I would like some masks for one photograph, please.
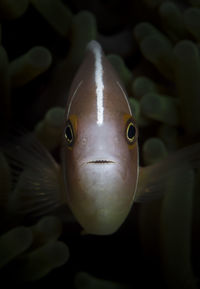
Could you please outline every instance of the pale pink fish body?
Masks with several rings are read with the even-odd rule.
[[[66,118],[63,155],[64,180],[68,196],[69,205],[75,217],[87,232],[95,234],[107,234],[115,232],[126,218],[130,210],[134,197],[134,193],[137,187],[138,171],[138,156],[137,129],[134,117],[132,115],[125,90],[113,68],[104,55],[100,46],[96,41],[91,41],[87,48],[86,55],[78,71],[72,84],[66,108]]]

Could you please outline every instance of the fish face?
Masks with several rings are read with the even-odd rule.
[[[133,143],[131,148],[125,137],[125,131],[121,128],[121,133],[119,138],[119,127],[111,123],[105,124],[100,128],[95,125],[87,125],[87,129],[83,130],[84,120],[77,125],[80,131],[72,149],[68,149],[65,153],[66,163],[70,163],[70,167],[65,167],[65,181],[68,193],[68,201],[73,213],[86,231],[95,234],[110,234],[117,230],[127,216],[131,207],[134,197],[134,193],[137,185],[138,165],[138,155],[137,140]]]
[[[127,217],[134,199],[134,193],[137,187],[138,171],[138,151],[137,138],[138,134],[135,120],[132,115],[128,101],[123,87],[113,69],[103,54],[99,45],[95,43],[91,46],[87,55],[77,74],[73,83],[66,109],[66,118],[65,127],[63,135],[63,152],[62,156],[63,164],[63,174],[69,205],[74,215],[86,231],[93,234],[110,234],[116,231]]]

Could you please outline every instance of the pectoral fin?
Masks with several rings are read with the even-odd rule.
[[[8,198],[8,211],[24,215],[31,215],[36,216],[45,215],[53,211],[63,203],[62,195],[61,176],[60,168],[59,166],[50,154],[40,143],[33,134],[30,133],[26,134],[22,134],[21,136],[13,137],[6,146],[2,147],[9,161],[12,171],[14,183],[13,189]]]
[[[192,168],[190,169],[196,168],[200,166],[200,143],[198,143],[181,149],[169,155],[161,161],[155,164],[148,166],[140,168],[140,171],[137,192],[136,190],[135,202],[142,202],[155,199],[162,197],[165,192],[165,188],[168,181],[172,175],[176,173],[180,169],[187,169]]]

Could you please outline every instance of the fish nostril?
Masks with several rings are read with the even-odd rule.
[[[93,160],[95,161],[90,161],[86,163],[88,164],[92,164],[90,163],[97,164],[105,164],[114,163],[114,161],[106,160]]]

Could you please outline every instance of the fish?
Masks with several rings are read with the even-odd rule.
[[[131,110],[126,90],[117,73],[107,59],[100,44],[93,39],[87,46],[84,58],[75,76],[70,88],[66,103],[62,137],[61,160],[60,165],[36,138],[32,132],[19,137],[12,142],[11,149],[7,149],[7,154],[16,167],[20,167],[20,173],[17,179],[15,187],[8,202],[10,208],[25,215],[30,214],[37,215],[48,214],[66,203],[72,213],[85,232],[96,235],[107,235],[115,233],[125,221],[130,212],[134,202],[142,202],[161,197],[165,190],[165,186],[170,175],[180,168],[199,167],[200,161],[200,143],[194,144],[173,153],[158,163],[145,167],[139,167],[138,130],[137,122]]]
[[[85,58],[78,71],[72,84],[66,108],[65,148],[62,151],[62,155],[65,185],[67,189],[68,203],[74,215],[87,232],[95,234],[105,234],[114,232],[124,220],[127,216],[134,199],[134,193],[137,186],[138,176],[138,130],[135,119],[131,111],[126,92],[117,74],[105,56],[100,45],[95,40],[88,44]]]

